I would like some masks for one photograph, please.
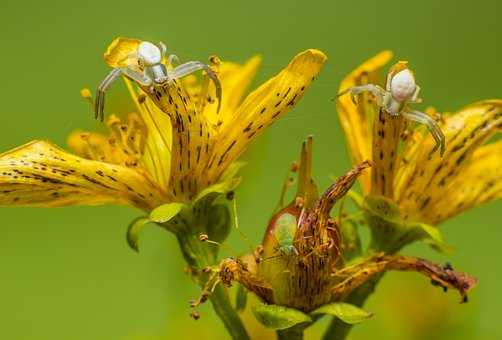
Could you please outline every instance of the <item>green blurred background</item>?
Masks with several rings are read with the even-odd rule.
[[[393,49],[397,58],[409,60],[416,71],[426,104],[435,106],[440,110],[455,110],[466,104],[482,99],[501,97],[502,91],[500,0],[454,1],[313,1],[128,1],[3,1],[1,5],[0,29],[2,77],[0,84],[1,102],[0,150],[6,150],[35,138],[46,138],[64,146],[67,133],[78,128],[93,129],[102,128],[93,120],[89,105],[79,98],[79,90],[84,86],[95,87],[108,71],[101,56],[108,43],[118,35],[165,42],[182,59],[205,59],[214,52],[224,59],[242,62],[258,52],[265,58],[254,86],[276,73],[299,51],[312,47],[322,49],[330,57],[318,80],[295,109],[266,132],[243,157],[251,163],[244,171],[245,180],[237,193],[242,228],[256,244],[260,241],[268,218],[275,206],[286,168],[296,157],[301,142],[309,133],[315,136],[315,176],[322,187],[329,183],[329,176],[343,173],[349,166],[343,136],[330,98],[336,93],[340,80],[358,64],[382,49]],[[196,322],[189,318],[188,300],[197,296],[199,291],[183,273],[183,263],[173,236],[153,226],[142,234],[142,250],[139,255],[128,249],[124,239],[126,225],[140,213],[126,207],[74,207],[54,209],[6,208],[1,210],[0,283],[0,339],[176,339],[226,339],[225,333],[207,305],[200,309],[203,318]],[[475,274],[481,279],[468,304],[460,306],[458,296],[433,287],[421,276],[404,273],[392,273],[386,277],[365,308],[376,316],[353,330],[352,339],[502,339],[500,312],[502,307],[500,254],[502,235],[500,201],[467,212],[441,226],[448,242],[457,249],[452,255],[437,254],[420,245],[407,248],[406,253],[429,257],[439,262],[450,261],[459,269]],[[124,87],[114,86],[108,102],[110,110],[120,108],[120,98],[125,98]],[[259,327],[247,313],[246,318],[255,337],[273,335]],[[313,339],[327,325],[325,320],[309,330],[307,336]],[[246,245],[233,234],[230,241],[234,248],[243,249]]]

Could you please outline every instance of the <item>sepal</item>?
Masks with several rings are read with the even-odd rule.
[[[364,321],[372,317],[373,314],[365,311],[358,307],[354,305],[342,302],[337,302],[324,305],[313,311],[311,314],[314,315],[322,314],[334,316],[338,318],[342,321],[348,324],[356,324]]]
[[[448,251],[449,247],[445,245],[440,230],[434,226],[416,222],[408,222],[402,216],[400,208],[390,199],[382,196],[374,195],[365,196],[364,202],[362,207],[365,212],[366,220],[371,230],[372,236],[372,242],[371,247],[377,251],[395,252],[406,245],[417,241],[422,240],[431,245],[433,249],[441,251]]]
[[[313,318],[299,310],[277,305],[260,304],[252,308],[253,313],[259,322],[268,328],[276,330],[281,330],[289,328],[302,323],[311,323]]]
[[[146,216],[142,216],[135,219],[129,224],[126,235],[126,239],[128,244],[134,251],[139,252],[139,234],[143,229],[145,225],[151,222],[150,218]]]
[[[164,204],[156,208],[151,211],[149,217],[151,221],[158,223],[164,223],[168,222],[181,212],[181,210],[188,206],[183,203],[174,202],[176,203],[170,203]]]
[[[206,188],[199,192],[194,201],[195,204],[207,196],[213,194],[225,194],[235,189],[240,183],[242,179],[240,176],[237,176],[238,171],[246,164],[243,162],[233,162],[220,177],[220,181]]]

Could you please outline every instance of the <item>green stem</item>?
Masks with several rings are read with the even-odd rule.
[[[213,245],[200,241],[197,234],[184,233],[180,232],[177,236],[184,258],[198,279],[199,283],[202,287],[206,281],[199,276],[202,269],[208,266],[214,266],[217,262]],[[233,340],[249,340],[250,338],[239,316],[231,304],[226,290],[219,284],[209,298],[216,313],[225,326]]]
[[[282,330],[278,330],[276,331],[277,337],[278,340],[303,340],[304,338],[304,331],[305,327],[302,325],[298,325],[287,329]]]
[[[377,285],[385,273],[381,273],[362,285],[350,294],[344,301],[362,308],[367,299],[374,291]],[[324,334],[322,340],[345,340],[353,327],[354,326],[343,322],[337,318],[333,318],[328,328]],[[378,247],[374,242],[368,249],[368,253],[378,253],[382,247]],[[401,248],[397,248],[392,252],[388,252],[391,254],[396,253]]]
[[[235,310],[231,304],[227,293],[224,287],[218,285],[210,297],[210,300],[216,313],[221,320],[224,324],[232,339],[246,340],[250,339],[244,326],[240,318]]]
[[[375,218],[367,219],[367,223],[371,227],[372,233],[371,241],[366,253],[368,255],[384,252],[388,255],[393,255],[400,251],[407,243],[400,241],[401,240],[390,232],[385,232],[385,230],[393,231],[395,226],[390,222],[377,216]],[[345,302],[361,307],[363,306],[369,296],[374,292],[375,288],[385,273],[381,273],[359,287],[350,294],[344,301]],[[337,318],[333,318],[322,339],[325,340],[345,340],[352,328],[352,325],[343,322]],[[363,202],[363,199],[354,192],[352,192],[352,198],[359,202]],[[363,205],[359,204],[360,208]]]

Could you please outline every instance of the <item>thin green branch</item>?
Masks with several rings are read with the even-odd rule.
[[[208,266],[212,266],[216,264],[216,259],[215,252],[210,248],[215,246],[200,240],[197,234],[185,233],[178,233],[177,236],[183,255],[187,263],[196,274],[200,273],[202,269]],[[232,306],[225,288],[220,285],[217,285],[209,298],[216,313],[225,326],[232,339],[237,340],[251,340],[238,314]],[[198,276],[198,281],[202,288],[206,282]]]
[[[216,313],[225,326],[231,337],[235,340],[250,340],[249,336],[240,318],[235,310],[231,304],[227,293],[224,287],[218,285],[215,289],[210,297],[210,300]]]

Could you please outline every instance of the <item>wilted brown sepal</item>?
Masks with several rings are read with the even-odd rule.
[[[273,294],[271,285],[258,277],[254,274],[254,270],[245,263],[239,259],[227,258],[220,263],[219,272],[219,277],[221,281],[225,286],[230,287],[234,281],[238,282],[244,286],[248,290],[256,294],[262,301],[269,303],[273,303]],[[253,264],[251,260],[249,264]]]
[[[333,207],[335,203],[347,193],[353,185],[356,180],[362,172],[364,170],[373,165],[369,160],[365,160],[365,161],[356,166],[346,174],[337,179],[337,181],[330,186],[321,197],[316,204],[315,209],[319,209],[320,213],[328,214]]]
[[[332,252],[324,254],[317,254],[323,256],[330,256],[330,265],[335,264],[340,254],[341,237],[339,228],[330,216],[330,212],[336,202],[348,192],[362,171],[370,166],[370,161],[364,161],[342,176],[326,190],[320,198],[316,202],[314,206],[311,210],[305,212],[305,217],[301,220],[297,234],[295,236],[295,243],[298,245],[300,256],[306,256],[319,249],[332,250]]]
[[[338,283],[333,287],[332,291],[334,300],[341,300],[354,290],[377,274],[392,270],[403,271],[414,271],[422,274],[430,278],[432,283],[445,289],[450,288],[458,290],[463,302],[467,302],[467,293],[478,283],[477,279],[464,273],[454,271],[451,265],[442,266],[420,258],[405,256],[391,256],[379,254],[370,258],[365,261],[343,269],[331,275],[339,279]]]

